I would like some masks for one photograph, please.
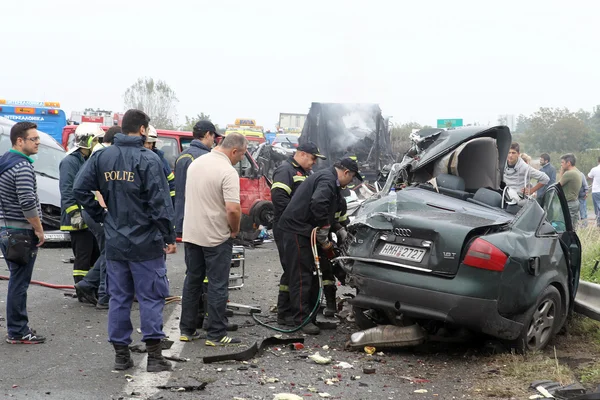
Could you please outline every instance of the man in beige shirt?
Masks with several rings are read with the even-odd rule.
[[[208,316],[207,338],[205,344],[211,346],[240,343],[240,339],[228,337],[225,332],[228,322],[226,315],[229,274],[232,256],[233,239],[239,232],[241,214],[239,176],[233,166],[240,162],[245,155],[248,142],[242,134],[230,133],[212,152],[193,161],[188,169],[186,186],[185,195],[186,199],[183,226],[183,240],[185,248],[187,269],[182,298],[182,311],[180,321],[181,340],[188,341],[200,338],[197,328],[198,309],[204,278],[208,277],[208,306],[206,311]]]

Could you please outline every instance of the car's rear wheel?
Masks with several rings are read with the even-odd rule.
[[[560,328],[562,312],[562,305],[560,292],[553,286],[548,286],[541,294],[535,306],[526,313],[521,320],[523,323],[523,329],[518,339],[512,343],[512,347],[521,352],[534,351],[542,350],[556,334]]]

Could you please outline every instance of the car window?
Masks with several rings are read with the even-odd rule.
[[[159,149],[164,152],[165,159],[167,159],[172,170],[174,170],[175,161],[179,157],[180,152],[177,140],[173,138],[161,137],[159,136],[156,146]]]
[[[190,145],[193,139],[194,138],[180,138],[180,142],[182,149],[183,150],[187,149]]]
[[[49,176],[50,177],[57,179],[59,178],[59,167],[61,160],[65,157],[66,153],[65,151],[42,144],[39,144],[38,153],[30,157],[34,160],[33,166],[35,171]],[[0,155],[4,153],[12,148],[10,137],[4,134],[0,136]]]
[[[552,225],[557,232],[561,233],[566,231],[566,221],[561,202],[557,192],[554,188],[545,193],[544,200],[544,208],[547,214],[546,217],[547,221]]]
[[[252,164],[248,158],[248,153],[246,153],[244,158],[242,159],[240,163],[237,164],[237,170],[240,177],[251,177],[252,175]]]

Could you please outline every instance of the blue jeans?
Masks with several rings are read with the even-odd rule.
[[[594,192],[596,193],[592,193],[592,197],[596,219],[596,222],[597,226],[600,226],[600,192]]]
[[[97,290],[98,294],[98,303],[107,305],[109,302],[109,296],[106,290],[106,268],[105,245],[105,234],[103,225],[94,221],[84,209],[82,214],[85,222],[95,237],[100,251],[100,256],[96,261],[93,268],[90,270],[82,281],[86,286],[90,286]]]
[[[37,245],[38,241],[33,230],[19,229],[11,229],[1,228],[0,233],[0,246],[4,257],[6,257],[8,242],[7,234],[29,234],[32,239],[32,255],[28,264],[23,266],[14,263],[6,260],[10,273],[7,296],[6,310],[6,318],[8,334],[9,337],[21,337],[27,335],[30,330],[28,323],[29,321],[26,307],[27,303],[27,292],[32,276],[34,266],[38,251]]]
[[[187,271],[184,283],[182,298],[182,308],[180,322],[180,329],[182,333],[189,334],[195,331],[197,324],[199,302],[205,277],[208,277],[207,306],[208,321],[207,340],[218,340],[225,336],[228,323],[226,312],[228,296],[229,276],[232,256],[233,240],[229,239],[216,247],[205,247],[185,242],[186,262]]]
[[[586,199],[579,199],[580,207],[580,211],[579,209],[581,224],[583,226],[587,226],[587,220],[588,216],[587,211],[587,203]]]
[[[163,330],[163,311],[166,297],[170,294],[166,266],[163,256],[155,259],[140,262],[107,260],[107,288],[110,298],[108,316],[108,336],[111,343],[121,345],[128,345],[132,342],[131,335],[133,331],[133,326],[131,322],[131,308],[135,293],[139,304],[141,329],[144,343],[150,339],[161,339],[165,337]]]

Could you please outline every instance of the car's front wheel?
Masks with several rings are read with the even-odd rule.
[[[542,350],[560,329],[560,325],[562,313],[562,305],[560,292],[553,286],[548,286],[541,294],[535,306],[522,316],[523,329],[518,339],[514,342],[512,347],[521,352]]]

